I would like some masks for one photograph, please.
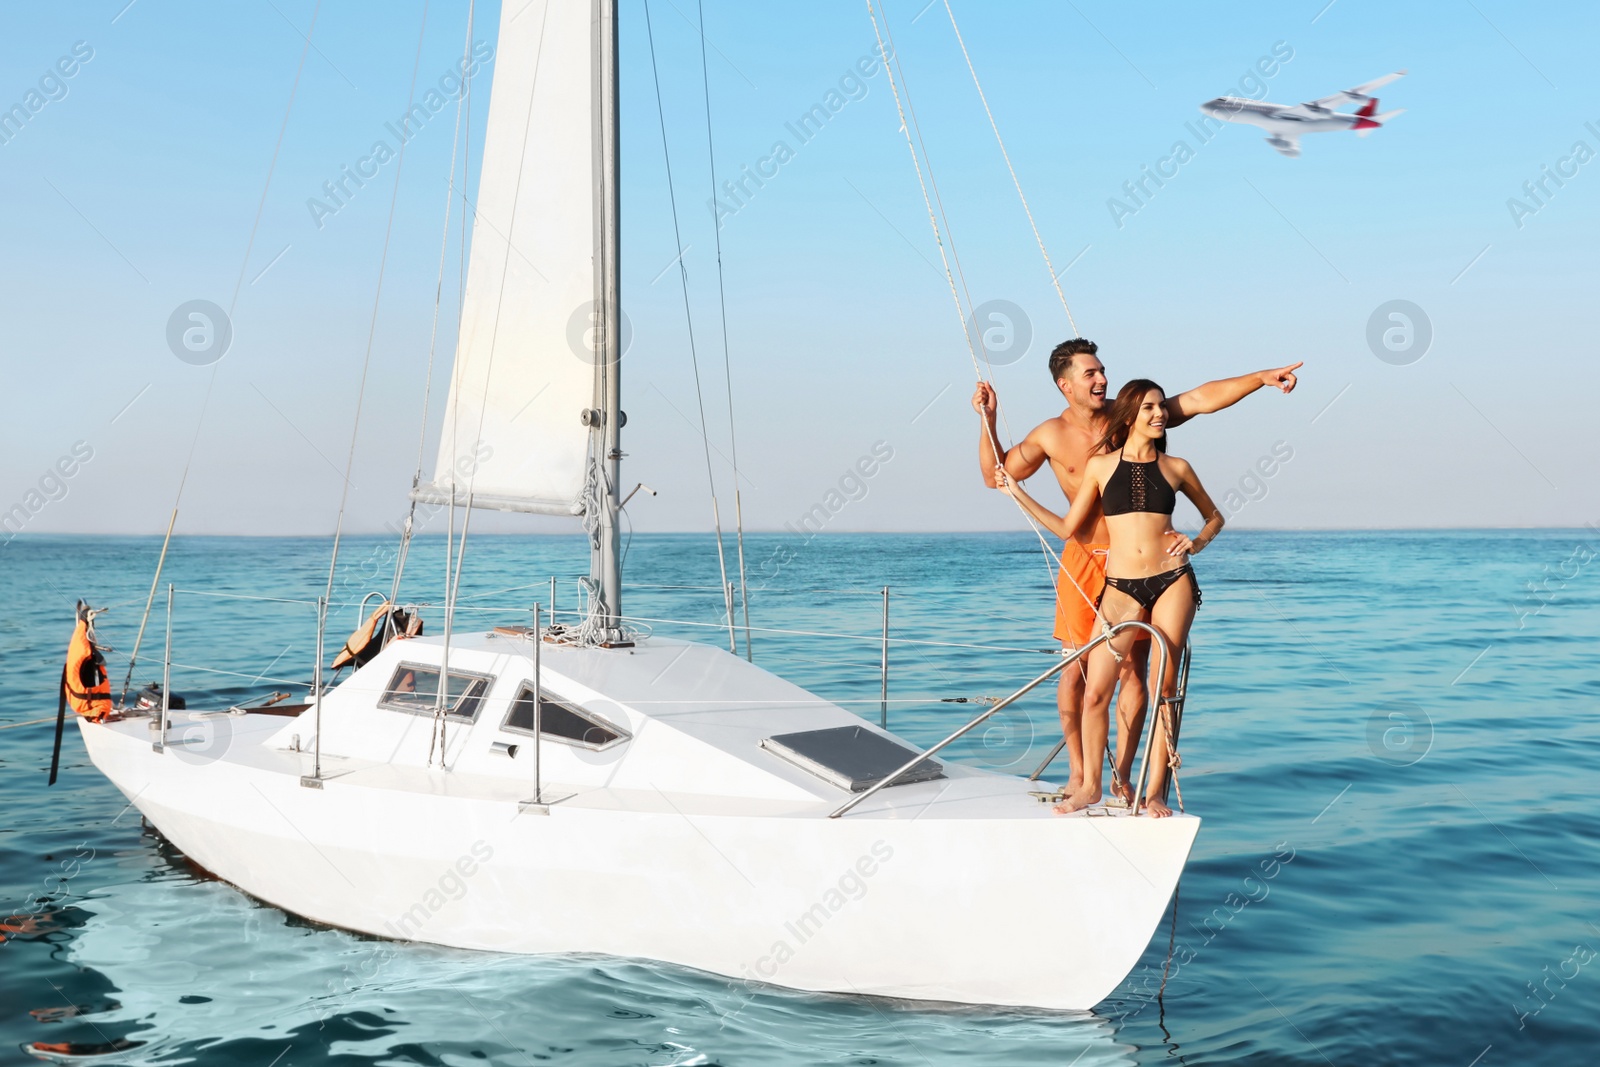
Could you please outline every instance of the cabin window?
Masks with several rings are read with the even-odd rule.
[[[440,669],[436,666],[402,663],[396,669],[379,702],[379,706],[387,709],[432,715],[438,705]],[[451,670],[445,696],[446,713],[449,717],[470,722],[475,719],[493,682],[492,676]]]
[[[540,698],[540,734],[544,737],[591,749],[605,748],[627,738],[626,732],[591,713],[549,696]],[[532,686],[524,683],[512,704],[504,725],[506,729],[530,734],[534,732],[534,695]]]

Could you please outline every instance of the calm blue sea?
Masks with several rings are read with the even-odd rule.
[[[1203,589],[1181,777],[1186,806],[1206,819],[1176,907],[1127,984],[1090,1014],[946,1007],[794,993],[636,960],[494,957],[367,939],[309,925],[199,875],[96,773],[69,731],[61,783],[45,789],[52,728],[34,724],[0,730],[0,919],[0,1062],[24,1061],[28,1042],[142,1043],[105,1062],[239,1064],[825,1065],[1073,1065],[1155,1063],[1520,1065],[1592,1063],[1600,1043],[1600,837],[1595,828],[1600,741],[1600,533],[1583,532],[1229,533],[1195,562]],[[1042,554],[1027,535],[750,536],[756,662],[876,720],[882,585],[890,586],[890,728],[921,744],[936,740],[975,710],[952,699],[1004,694],[1047,665],[1052,603]],[[166,571],[177,587],[174,688],[196,703],[229,704],[309,679],[315,624],[310,606],[202,594],[314,599],[326,579],[328,540],[198,538],[176,540]],[[51,715],[76,596],[114,607],[99,625],[120,683],[160,544],[155,539],[23,537],[0,548],[0,725]],[[656,631],[725,642],[713,540],[698,536],[638,536],[627,554],[626,614],[657,619]],[[480,537],[468,546],[463,607],[548,602],[548,576],[562,577],[556,607],[571,609],[586,560],[579,538]],[[1026,769],[1056,738],[1053,696],[1041,695],[958,751],[961,758],[998,768]],[[354,627],[360,594],[387,584],[394,543],[357,537],[343,546],[336,634]],[[433,538],[414,548],[406,588],[410,600],[439,600],[445,549]],[[1019,884],[1015,900],[1043,927],[1059,920],[1048,886]],[[159,677],[164,614],[158,606],[137,681]],[[947,923],[983,923],[983,915],[950,914]]]

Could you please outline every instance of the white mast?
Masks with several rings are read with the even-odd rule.
[[[412,494],[420,502],[581,517],[591,542],[589,636],[607,644],[620,640],[619,510],[621,313],[619,304],[617,35],[616,0],[532,0],[503,8],[474,219],[471,252],[450,390],[433,478]]]
[[[601,328],[596,363],[596,407],[603,413],[599,426],[590,428],[596,446],[591,453],[600,459],[603,481],[596,499],[600,521],[591,556],[591,579],[596,583],[604,644],[621,641],[621,597],[619,507],[622,415],[620,405],[620,363],[623,339],[620,323],[620,230],[618,118],[618,39],[615,0],[594,0],[594,108],[596,171],[600,179],[595,185],[596,256],[600,264],[595,276],[597,321]]]

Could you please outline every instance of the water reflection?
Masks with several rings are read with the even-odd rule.
[[[1014,1064],[1133,1064],[1133,1048],[1117,1042],[1110,1024],[1093,1015],[926,1005],[864,997],[803,994],[643,961],[596,957],[496,956],[372,939],[299,922],[220,883],[196,877],[192,870],[159,861],[149,878],[100,889],[78,909],[62,955],[80,970],[67,995],[87,1009],[52,1026],[49,1042],[123,1047],[105,1062],[165,1063],[313,1062],[337,1056],[354,1062],[447,1064],[549,1062],[616,1065],[765,1064],[921,1064],[956,1061]]]

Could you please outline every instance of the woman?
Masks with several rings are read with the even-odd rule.
[[[1018,500],[1044,526],[1065,540],[1093,521],[1097,507],[1103,509],[1110,537],[1105,584],[1098,610],[1107,627],[1135,619],[1148,622],[1164,636],[1172,652],[1162,682],[1163,705],[1175,694],[1178,659],[1200,600],[1200,590],[1187,557],[1204,549],[1221,531],[1225,520],[1187,461],[1164,454],[1166,415],[1164,391],[1153,381],[1138,379],[1125,384],[1108,412],[1108,431],[1085,468],[1082,486],[1065,519],[1047,510],[998,469],[998,486]],[[1143,633],[1130,629],[1090,653],[1083,719],[1084,777],[1081,787],[1055,808],[1067,814],[1099,801],[1110,705],[1121,659]],[[1145,802],[1150,815],[1163,818],[1172,812],[1163,800],[1169,756],[1165,724],[1170,715],[1164,705],[1153,754],[1154,764]],[[1131,772],[1139,722],[1119,723],[1119,752],[1112,788],[1122,800],[1131,800],[1131,789],[1124,783]],[[1177,491],[1189,497],[1207,521],[1193,540],[1171,527]]]

